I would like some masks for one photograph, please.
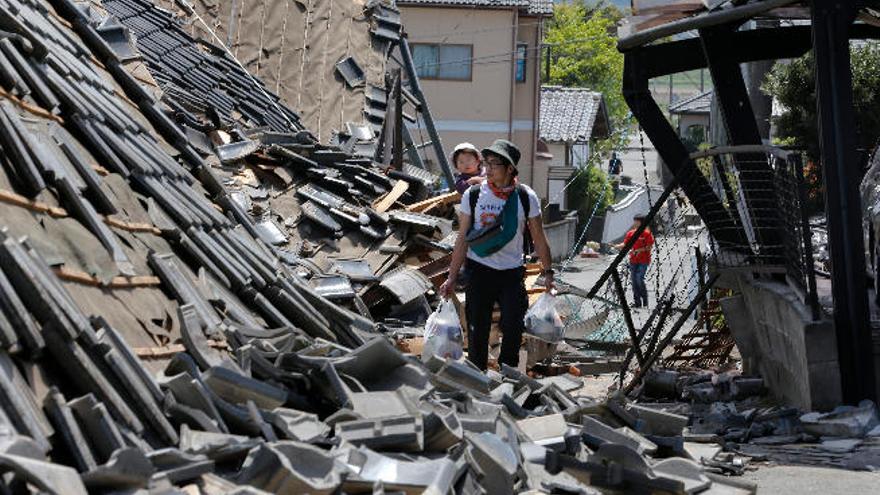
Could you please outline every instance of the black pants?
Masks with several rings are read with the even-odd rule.
[[[469,281],[466,291],[466,309],[468,324],[468,356],[471,362],[484,371],[487,367],[489,336],[494,304],[498,302],[501,313],[500,327],[503,335],[499,362],[514,367],[518,365],[521,342],[524,325],[523,320],[529,304],[524,283],[524,267],[506,270],[497,270],[468,259],[466,268],[469,273]]]

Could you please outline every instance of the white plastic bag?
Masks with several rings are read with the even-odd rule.
[[[560,316],[555,307],[555,297],[549,293],[544,293],[539,298],[534,305],[529,308],[524,318],[525,329],[527,334],[531,335],[547,342],[556,343],[562,340],[564,336],[564,326]]]
[[[463,335],[459,317],[454,304],[451,300],[447,299],[441,302],[437,309],[427,320],[424,331],[424,344],[422,354],[423,361],[427,361],[432,354],[442,358],[450,357],[457,360],[463,355]]]

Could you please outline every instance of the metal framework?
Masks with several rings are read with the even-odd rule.
[[[833,270],[832,283],[835,304],[834,315],[843,397],[848,404],[875,397],[874,375],[861,220],[857,188],[862,174],[856,165],[852,87],[849,54],[849,39],[880,38],[880,27],[854,23],[859,8],[868,3],[863,1],[812,0],[812,25],[746,30],[738,30],[743,23],[772,9],[794,3],[786,0],[767,0],[670,23],[621,40],[618,47],[625,54],[624,95],[631,110],[673,173],[678,176],[692,172],[696,165],[649,92],[648,83],[651,78],[706,67],[710,69],[730,142],[734,144],[760,144],[756,125],[737,64],[751,61],[796,58],[813,48],[817,59],[816,74],[822,162],[826,191],[826,205]],[[781,225],[770,218],[753,225],[751,233],[727,211],[708,181],[687,180],[681,185],[719,245],[745,246],[751,234],[770,239],[780,234]],[[777,199],[753,195],[746,191],[745,200],[750,210],[770,208]],[[689,30],[698,30],[701,37],[672,42],[647,45],[664,37]]]

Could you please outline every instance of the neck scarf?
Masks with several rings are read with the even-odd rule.
[[[518,184],[518,180],[515,176],[510,186],[504,187],[496,187],[491,181],[487,181],[490,189],[496,197],[506,201]]]

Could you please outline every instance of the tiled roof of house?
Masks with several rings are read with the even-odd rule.
[[[398,0],[397,5],[453,6],[461,6],[481,8],[498,8],[519,7],[525,10],[530,14],[541,14],[548,15],[553,13],[553,0]]]
[[[594,137],[600,138],[607,137],[610,133],[607,112],[602,94],[585,88],[568,88],[556,86],[543,86],[541,91],[540,114],[540,138],[547,142],[581,142],[588,141]]]
[[[669,107],[669,112],[672,114],[709,114],[714,91],[710,90],[695,96],[678,102]]]

